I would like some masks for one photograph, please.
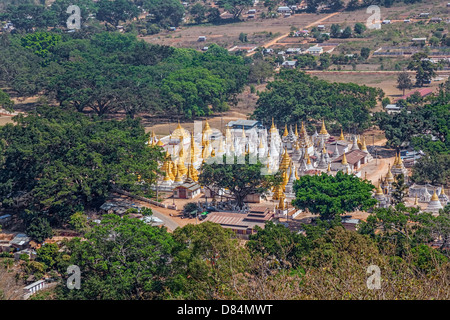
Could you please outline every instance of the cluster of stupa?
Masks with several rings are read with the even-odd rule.
[[[324,172],[334,175],[338,170],[350,174],[361,174],[347,161],[346,152],[358,150],[367,155],[367,159],[372,159],[367,149],[364,137],[353,136],[351,142],[345,138],[342,129],[340,136],[335,138],[329,135],[323,120],[320,131],[310,136],[302,122],[299,131],[297,125],[288,129],[286,124],[281,135],[273,121],[270,128],[253,128],[249,129],[227,126],[224,133],[216,129],[212,129],[206,119],[199,132],[190,132],[182,127],[179,123],[176,129],[169,135],[158,140],[153,132],[148,144],[162,146],[165,150],[165,159],[161,166],[164,176],[158,183],[158,189],[170,191],[174,188],[186,182],[197,182],[202,163],[216,161],[221,163],[223,155],[232,159],[249,155],[260,161],[265,165],[264,174],[273,174],[280,171],[284,182],[270,192],[274,200],[279,200],[282,207],[286,198],[294,198],[293,184],[301,175],[312,175]]]
[[[445,192],[443,187],[434,187],[431,185],[418,185],[414,184],[408,188],[409,197],[414,197],[414,202],[413,206],[417,206],[421,203],[428,203],[424,211],[436,214],[449,203],[449,199]],[[407,170],[404,165],[400,155],[400,153],[397,153],[392,168],[390,165],[386,176],[379,179],[374,196],[379,202],[379,207],[387,207],[392,204],[391,194],[395,189],[392,184],[396,181],[397,175],[402,174],[407,178]],[[433,190],[432,195],[429,191],[429,189]]]

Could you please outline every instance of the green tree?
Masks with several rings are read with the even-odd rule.
[[[139,220],[126,217],[121,218],[115,215],[104,215],[101,224],[95,226],[84,235],[85,241],[75,238],[65,244],[66,248],[64,253],[70,257],[68,263],[79,266],[84,279],[80,290],[70,290],[63,284],[57,290],[59,299],[68,299],[75,300],[80,299],[87,300],[112,299],[117,300],[130,299],[154,299],[161,295],[170,270],[171,252],[174,246],[174,242],[170,234],[163,228],[150,226]]]
[[[37,249],[36,254],[36,261],[39,262],[43,263],[46,267],[47,268],[53,268],[57,261],[57,258],[59,254],[59,248],[57,244],[55,243],[48,243]]]
[[[340,37],[341,33],[341,26],[338,24],[332,24],[330,28],[330,36],[334,38],[336,38]]]
[[[253,0],[222,0],[218,2],[220,6],[230,13],[233,14],[233,19],[239,19],[243,11],[253,5]]]
[[[89,227],[88,222],[88,216],[81,211],[76,211],[70,218],[69,223],[72,228],[78,232],[83,233],[87,231]]]
[[[248,78],[249,83],[261,83],[273,75],[273,68],[271,64],[263,60],[258,60],[254,62],[253,63],[250,67]]]
[[[362,49],[361,47],[360,55],[363,59],[367,60],[370,55],[370,48],[364,47]]]
[[[412,180],[417,183],[430,183],[436,185],[441,184],[446,184],[449,182],[450,174],[450,169],[448,165],[450,161],[450,154],[437,154],[435,153],[430,155],[420,158],[415,164],[413,168],[413,173],[411,177]]]
[[[184,7],[180,1],[176,0],[143,0],[143,8],[154,15],[154,20],[159,26],[164,27],[170,27],[172,26],[177,27],[182,21],[183,16],[185,12]]]
[[[365,32],[367,28],[366,27],[363,23],[357,22],[354,27],[354,31],[356,34],[361,35]]]
[[[267,257],[275,257],[282,268],[295,268],[299,265],[302,258],[307,252],[311,244],[305,236],[299,233],[291,232],[288,228],[281,224],[276,224],[271,221],[265,223],[264,229],[257,226],[257,234],[251,235],[247,244],[250,251],[256,254],[261,254]]]
[[[348,26],[343,30],[342,35],[342,37],[345,38],[350,38],[352,35],[352,31],[350,26]]]
[[[216,23],[220,21],[221,20],[220,13],[219,9],[215,7],[209,7],[207,13],[206,18],[208,22],[212,23]]]
[[[383,94],[381,90],[351,83],[332,83],[312,77],[298,70],[283,70],[275,76],[274,80],[268,83],[265,91],[260,94],[253,117],[265,123],[270,123],[272,118],[278,123],[294,124],[303,121],[320,120],[324,118],[333,119],[346,128],[355,128],[359,130],[369,127],[370,109],[376,106],[377,100],[381,98]]]
[[[116,0],[112,2],[108,0],[101,0],[97,2],[98,9],[96,17],[99,21],[104,21],[110,24],[113,28],[115,30],[120,21],[125,21],[130,20],[133,18],[137,18],[139,13],[139,9],[131,1],[127,0]]]
[[[306,68],[315,69],[317,66],[317,58],[311,54],[303,54],[296,57],[297,63],[297,67],[302,69]]]
[[[186,299],[220,299],[226,297],[239,297],[238,293],[233,289],[233,284],[237,284],[238,275],[248,269],[250,261],[247,250],[239,244],[232,231],[217,224],[206,221],[198,225],[189,224],[182,228],[177,228],[174,232],[173,236],[176,244],[173,253],[173,271],[168,285],[171,298]]]
[[[33,28],[44,29],[48,27],[54,27],[57,21],[55,14],[49,10],[48,11],[44,5],[38,5],[27,3],[21,3],[23,4],[12,5],[8,6],[7,10],[0,16],[1,20],[11,21],[16,29],[27,32],[31,32]]]
[[[403,91],[403,95],[405,95],[405,90],[408,89],[408,90],[412,88],[413,84],[410,77],[408,73],[404,71],[404,72],[399,73],[397,80],[397,88]]]
[[[413,55],[407,69],[416,72],[416,86],[422,87],[425,83],[429,83],[432,78],[436,76],[436,72],[437,66],[429,60],[428,54],[420,52]]]
[[[198,2],[196,2],[190,9],[190,13],[193,17],[195,22],[198,24],[202,23],[206,18],[206,14],[208,10],[205,6]]]
[[[299,180],[294,183],[295,199],[291,202],[295,207],[303,210],[308,209],[311,213],[320,215],[321,219],[328,220],[332,220],[336,216],[351,212],[355,210],[366,210],[374,206],[377,202],[372,196],[373,185],[353,175],[344,174],[340,170],[335,176],[324,174],[312,176],[304,176]]]
[[[152,194],[150,187],[156,180],[158,169],[158,161],[162,160],[162,154],[159,147],[151,147],[146,144],[148,137],[139,121],[129,119],[121,121],[90,120],[87,116],[73,111],[65,111],[52,107],[38,107],[36,112],[30,112],[27,116],[21,115],[14,118],[15,124],[8,124],[0,128],[0,141],[5,141],[7,147],[3,151],[4,160],[0,162],[0,193],[3,200],[2,204],[6,207],[14,203],[14,199],[22,194],[34,194],[22,205],[37,212],[47,212],[47,218],[52,220],[52,225],[59,225],[67,221],[72,214],[86,206],[95,208],[102,204],[105,198],[114,187],[142,194],[147,193]],[[35,224],[40,230],[47,226],[38,219]],[[136,172],[141,176],[143,181],[138,185]]]
[[[8,111],[13,111],[14,101],[11,100],[8,94],[1,90],[0,91],[0,107]]]
[[[53,33],[47,32],[41,31],[43,32],[36,32],[28,34],[21,38],[21,43],[25,48],[30,49],[37,55],[43,58],[46,58],[50,50],[56,46],[61,40],[61,36]]]
[[[395,204],[402,203],[403,203],[404,198],[407,196],[408,192],[408,188],[406,184],[405,183],[405,178],[403,174],[400,174],[395,177],[396,178],[394,182],[392,183],[393,189],[391,194]]]
[[[324,53],[319,57],[320,67],[321,70],[327,70],[331,65],[332,60],[331,59],[331,55],[327,53]]]
[[[270,175],[263,175],[264,164],[257,160],[255,164],[249,163],[250,159],[250,155],[246,155],[244,164],[239,164],[236,156],[233,161],[227,160],[225,155],[222,163],[206,163],[202,166],[202,170],[198,182],[203,186],[216,189],[228,189],[241,209],[244,205],[244,200],[247,195],[254,194],[259,194],[263,195],[277,183],[280,183],[280,174]]]
[[[248,42],[247,35],[246,33],[240,33],[239,38],[240,41],[243,42]]]
[[[45,217],[41,217],[36,215],[30,222],[27,227],[26,230],[26,234],[34,240],[39,243],[40,243],[44,242],[47,238],[51,238],[53,236],[53,232],[49,222]]]

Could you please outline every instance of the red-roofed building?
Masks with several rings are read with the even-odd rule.
[[[433,90],[430,88],[422,88],[424,89],[414,90],[403,96],[397,99],[396,101],[401,100],[405,100],[411,96],[416,92],[417,92],[422,96],[420,97],[425,97],[433,93]]]

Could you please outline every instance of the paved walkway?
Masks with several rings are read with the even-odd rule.
[[[172,231],[174,231],[177,227],[181,227],[178,223],[169,217],[158,211],[157,210],[154,206],[151,206],[151,208],[153,212],[153,216],[154,216],[160,219],[164,222],[164,226],[165,226]]]

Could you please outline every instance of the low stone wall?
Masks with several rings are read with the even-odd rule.
[[[168,207],[166,205],[156,201],[140,196],[133,194],[124,190],[118,189],[114,189],[113,191],[133,198],[138,200],[146,202],[159,207],[166,208]]]

